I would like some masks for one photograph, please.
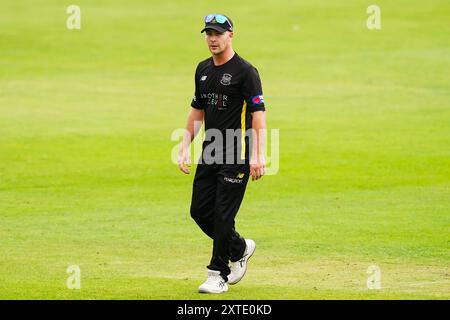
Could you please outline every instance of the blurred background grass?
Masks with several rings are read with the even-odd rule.
[[[241,234],[255,239],[259,247],[244,281],[219,298],[227,299],[390,298],[450,298],[449,241],[450,129],[448,16],[450,9],[449,1],[379,1],[383,30],[370,32],[366,27],[366,7],[371,4],[364,1],[230,1],[218,5],[207,1],[79,1],[72,3],[46,0],[2,2],[0,34],[0,298],[166,298],[189,299],[212,298],[198,295],[195,288],[204,280],[211,244],[188,215],[193,175],[184,177],[170,160],[172,130],[183,126],[193,91],[193,74],[197,63],[209,55],[200,32],[203,16],[211,12],[223,12],[232,18],[236,26],[235,51],[256,65],[262,77],[269,127],[280,129],[280,173],[250,184],[237,221]],[[67,265],[80,265],[82,274],[82,291],[71,291],[65,287]],[[381,267],[383,289],[375,292],[366,289],[367,267],[373,263]],[[74,3],[81,7],[81,30],[66,29],[66,7]]]

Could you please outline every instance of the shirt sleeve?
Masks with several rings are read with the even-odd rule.
[[[263,95],[261,81],[257,69],[253,67],[250,67],[247,72],[243,85],[243,95],[245,100],[247,104],[247,107],[250,112],[261,111],[265,111],[265,108]]]
[[[199,79],[198,78],[198,65],[195,74],[195,91],[191,104],[191,106],[197,109],[204,109],[204,106],[202,102],[198,88]]]

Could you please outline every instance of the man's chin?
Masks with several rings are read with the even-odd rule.
[[[211,54],[215,55],[219,55],[223,52],[217,49],[210,49]]]

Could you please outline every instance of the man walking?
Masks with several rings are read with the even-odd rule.
[[[265,109],[261,83],[257,69],[237,54],[232,48],[233,24],[230,18],[220,14],[211,14],[205,17],[205,25],[201,33],[206,32],[205,39],[212,56],[198,64],[195,74],[195,93],[188,116],[185,135],[179,153],[178,164],[180,169],[188,175],[190,162],[189,146],[200,128],[199,123],[205,122],[205,136],[202,153],[194,178],[192,200],[190,210],[191,215],[203,232],[213,239],[213,248],[212,257],[208,269],[208,279],[198,288],[201,293],[222,293],[228,290],[228,284],[235,284],[241,280],[247,269],[247,262],[254,252],[256,247],[254,240],[242,238],[235,228],[235,218],[243,198],[249,177],[256,181],[264,175],[265,161],[263,154],[265,135]]]

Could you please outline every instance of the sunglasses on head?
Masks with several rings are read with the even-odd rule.
[[[223,15],[219,14],[210,14],[205,17],[205,23],[217,23],[222,24],[226,22],[229,26],[230,28],[232,27],[230,22],[229,22],[228,18]]]

